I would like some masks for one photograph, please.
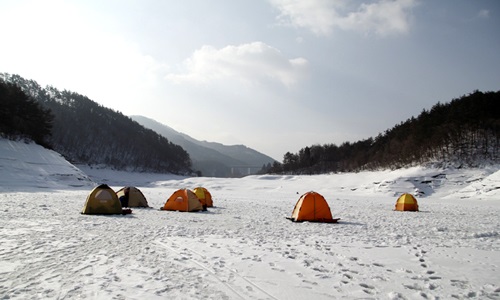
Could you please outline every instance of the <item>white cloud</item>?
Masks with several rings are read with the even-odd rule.
[[[220,49],[217,49],[211,46],[204,46],[200,49],[194,52],[192,56],[185,61],[185,73],[176,74],[172,73],[166,76],[167,79],[176,83],[190,82],[207,84],[224,80],[235,80],[249,86],[264,84],[271,82],[278,82],[288,87],[296,84],[303,75],[308,63],[306,59],[302,58],[287,59],[279,50],[261,42],[254,42],[235,46],[231,45]]]
[[[331,32],[335,24],[335,20],[339,18],[336,11],[336,7],[340,3],[339,1],[321,0],[270,0],[271,4],[278,8],[281,12],[281,14],[278,18],[282,24],[287,24],[299,27],[307,28],[317,35],[329,35]]]
[[[329,36],[335,28],[346,30],[351,30],[366,33],[374,33],[380,36],[405,33],[409,30],[410,16],[409,10],[416,5],[416,0],[382,0],[369,3],[363,3],[356,7],[349,6],[347,1],[342,0],[269,0],[273,6],[279,9],[281,13],[278,18],[282,24],[287,24],[308,29],[318,36]]]
[[[490,14],[490,11],[486,9],[483,9],[479,11],[478,16],[479,18],[483,18],[485,19],[489,18]]]
[[[383,36],[395,33],[406,33],[409,29],[409,19],[408,10],[415,5],[414,0],[400,0],[396,1],[382,1],[370,4],[362,4],[357,12],[352,12],[348,14],[348,16],[339,20],[339,27],[346,29],[359,30],[357,31],[370,32],[372,31],[379,35]]]

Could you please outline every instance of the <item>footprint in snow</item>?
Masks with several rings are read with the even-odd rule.
[[[389,299],[393,300],[397,300],[406,299],[403,295],[403,294],[396,292],[391,292],[388,294],[389,298]]]
[[[463,285],[468,284],[468,281],[464,280],[461,280],[453,279],[449,281],[453,284],[451,285]]]
[[[420,291],[424,289],[417,284],[415,283],[412,285],[406,285],[408,284],[403,285],[405,288],[413,290],[417,290]]]
[[[302,280],[302,282],[307,283],[313,285],[318,285],[318,283],[316,282],[311,281],[307,280]]]
[[[262,260],[262,258],[260,256],[256,255],[254,255],[252,260],[254,261],[261,262]]]
[[[369,285],[365,283],[360,283],[359,285],[364,288],[370,289],[374,289],[374,286]]]

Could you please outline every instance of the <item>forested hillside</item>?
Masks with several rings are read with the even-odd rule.
[[[191,161],[189,155],[184,149],[153,131],[145,128],[121,113],[102,106],[82,95],[68,91],[60,91],[51,87],[43,88],[34,81],[25,79],[16,75],[0,74],[5,82],[17,85],[24,92],[42,106],[44,111],[53,115],[51,135],[45,140],[54,150],[60,153],[73,163],[82,163],[94,165],[102,164],[118,169],[141,171],[184,173],[191,172]],[[43,123],[39,123],[41,128],[48,127]],[[23,114],[18,112],[13,115]]]
[[[446,104],[438,103],[429,110],[423,110],[417,118],[413,117],[374,137],[352,143],[346,142],[339,146],[334,144],[316,145],[305,147],[295,154],[288,152],[284,155],[283,163],[276,163],[272,166],[268,166],[263,172],[315,174],[333,172],[345,172],[386,168],[397,168],[406,166],[431,162],[447,163],[466,166],[476,166],[486,163],[499,163],[500,135],[500,92],[482,92],[476,91],[470,94],[454,100]]]
[[[44,108],[37,102],[25,93],[16,85],[11,83],[5,82],[0,78],[0,136],[12,139],[20,137],[32,140],[41,145],[48,146],[47,139],[50,135],[52,126],[53,116],[50,110]]]

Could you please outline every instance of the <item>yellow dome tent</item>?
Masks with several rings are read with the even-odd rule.
[[[103,184],[94,188],[88,196],[85,204],[82,211],[82,214],[125,214],[132,212],[129,210],[122,210],[120,202],[115,192],[107,184]]]
[[[213,207],[213,202],[211,194],[206,188],[202,187],[196,187],[193,191],[196,195],[204,207]]]
[[[404,193],[398,198],[395,206],[395,210],[398,211],[418,211],[418,203],[416,199],[413,195],[406,193]]]

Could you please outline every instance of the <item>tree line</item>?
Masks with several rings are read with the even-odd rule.
[[[0,79],[0,132],[1,136],[12,139],[15,138],[24,138],[32,140],[41,145],[48,146],[47,138],[51,135],[52,124],[54,117],[50,110],[43,107],[33,99],[26,94],[16,85]]]
[[[60,153],[70,162],[82,164],[111,166],[116,169],[123,170],[162,172],[169,172],[177,174],[186,174],[191,173],[191,160],[188,153],[182,148],[152,130],[145,128],[121,113],[108,108],[104,107],[84,96],[70,91],[62,91],[50,86],[43,88],[34,81],[25,79],[17,75],[0,74],[4,79],[4,84],[17,92],[1,96],[1,101],[10,103],[14,110],[9,113],[14,118],[21,118],[29,115],[28,121],[41,131],[46,145],[50,145],[54,150]],[[20,112],[20,107],[25,105],[24,101],[40,109],[39,117]],[[2,121],[1,133],[14,130],[12,123],[6,124]],[[36,143],[40,142],[39,138],[33,138]],[[2,120],[3,120],[4,109],[2,107]]]
[[[429,110],[423,110],[417,117],[413,117],[374,137],[351,143],[346,141],[340,145],[331,144],[306,146],[297,153],[288,152],[284,155],[282,163],[276,162],[272,165],[263,166],[261,173],[291,174],[317,174],[335,172],[349,172],[367,170],[397,168],[436,161],[436,162],[472,166],[477,166],[483,163],[499,163],[500,135],[500,92],[485,92],[475,91],[469,95],[465,95],[446,104],[438,103]]]

